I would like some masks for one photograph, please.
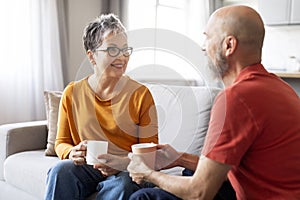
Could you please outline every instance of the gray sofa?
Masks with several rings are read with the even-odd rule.
[[[47,144],[47,121],[34,121],[30,122],[1,125],[0,128],[0,200],[38,200],[43,199],[45,187],[45,182],[49,168],[60,160],[54,156],[45,156],[44,152]],[[147,84],[154,98],[157,107],[159,128],[159,137],[160,143],[169,143],[175,147],[178,151],[183,151],[199,155],[204,140],[208,125],[211,107],[216,94],[221,90],[217,88],[203,87],[173,86]],[[182,168],[175,168],[170,170],[166,170],[165,173],[170,173],[180,175]],[[87,199],[94,199],[92,197]]]

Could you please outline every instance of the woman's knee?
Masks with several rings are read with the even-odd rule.
[[[101,193],[100,196],[103,195],[105,195],[105,193],[112,193],[117,194],[120,196],[124,196],[128,197],[134,192],[139,189],[139,186],[135,183],[132,180],[129,176],[128,172],[120,172],[119,174],[108,177],[106,180],[102,181],[99,183],[97,188],[100,192]]]
[[[124,190],[130,190],[135,191],[139,189],[138,185],[134,182],[132,181],[131,177],[130,177],[128,172],[120,172],[118,175],[118,176],[120,179],[121,184]]]
[[[118,173],[117,178],[119,178],[122,182],[127,183],[133,182],[132,181],[131,177],[130,177],[128,172],[119,172],[119,175]]]
[[[68,160],[62,160],[57,163],[57,164],[50,168],[48,172],[48,176],[52,176],[53,175],[57,176],[61,176],[65,177],[66,174],[70,173],[75,166],[73,162],[74,161]]]

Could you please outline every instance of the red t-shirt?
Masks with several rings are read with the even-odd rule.
[[[221,163],[225,163],[232,166],[228,176],[236,192],[238,199],[283,199],[285,200],[300,199],[300,99],[290,86],[273,74],[267,72],[261,64],[257,64],[243,69],[235,81],[233,85],[225,89],[216,99],[212,110],[210,123],[206,141],[202,154],[211,159]]]

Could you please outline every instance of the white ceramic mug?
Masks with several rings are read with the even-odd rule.
[[[96,164],[97,163],[104,163],[107,161],[104,159],[98,159],[97,157],[102,154],[107,154],[108,144],[108,143],[109,142],[105,141],[89,140],[87,141],[87,145],[86,160],[87,164],[92,165]]]
[[[157,145],[153,143],[138,143],[140,144],[135,144],[131,146],[133,155],[134,154],[137,154],[141,156],[143,160],[143,161],[146,165],[152,169],[156,168],[155,167],[155,163],[156,155]]]

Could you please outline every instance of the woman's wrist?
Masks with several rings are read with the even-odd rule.
[[[175,166],[173,167],[178,167],[178,166],[182,167],[183,164],[184,166],[184,161],[185,163],[184,158],[185,155],[184,154],[186,153],[182,152],[178,152],[178,159],[175,160],[173,164]]]
[[[125,172],[126,171],[128,166],[130,162],[130,159],[126,156],[127,157],[123,157],[121,162],[122,168]]]
[[[195,171],[199,160],[199,156],[191,154],[189,154],[184,152],[180,154],[182,155],[177,159],[176,164],[177,162],[177,166],[183,167],[189,169],[193,171]]]

